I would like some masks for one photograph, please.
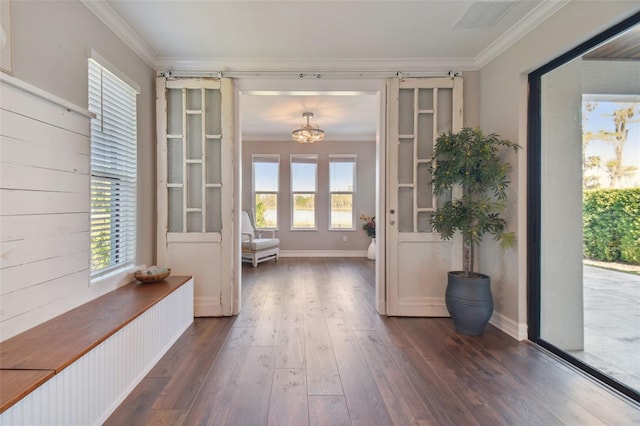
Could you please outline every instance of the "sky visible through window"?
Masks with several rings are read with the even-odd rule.
[[[342,191],[344,192],[353,191],[353,171],[354,163],[350,162],[332,162],[330,165],[330,177],[331,191]]]
[[[582,111],[583,135],[590,132],[596,136],[600,131],[615,133],[614,112],[623,108],[633,107],[634,115],[627,121],[627,139],[623,148],[622,165],[636,167],[635,174],[623,179],[623,187],[635,187],[640,186],[640,101],[616,101],[606,100],[611,97],[604,96],[600,101],[596,95],[588,95],[583,98]],[[588,141],[584,153],[585,157],[599,157],[600,165],[589,172],[599,175],[602,187],[608,187],[609,180],[604,170],[607,162],[614,159],[614,149],[611,143],[601,138],[595,138]],[[587,109],[587,104],[591,104],[592,111]]]
[[[279,163],[269,163],[257,162],[254,163],[255,181],[255,191],[260,192],[278,192],[278,171]]]
[[[296,192],[316,192],[316,163],[292,163],[291,166],[292,186],[292,190]]]
[[[278,191],[278,163],[255,162],[255,191],[260,192],[274,192]],[[354,163],[350,162],[332,162],[330,168],[331,191],[353,191],[353,173]],[[295,191],[315,191],[316,165],[312,164],[296,163],[293,167],[292,174],[296,187]]]

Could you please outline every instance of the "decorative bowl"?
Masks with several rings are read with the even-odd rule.
[[[144,270],[135,271],[134,278],[139,281],[143,283],[151,283],[161,281],[168,277],[171,272],[171,268],[161,268],[154,266]]]

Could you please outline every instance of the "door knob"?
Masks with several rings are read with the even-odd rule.
[[[395,212],[394,208],[393,210],[392,208],[390,211],[390,214],[394,214]]]
[[[395,221],[392,220],[388,223],[390,223],[390,225],[395,225]]]

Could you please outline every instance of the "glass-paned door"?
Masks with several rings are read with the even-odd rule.
[[[399,79],[389,79],[387,90],[387,132],[387,221],[387,311],[389,315],[422,316],[447,316],[444,297],[448,271],[461,269],[461,243],[459,238],[444,242],[438,233],[433,232],[429,221],[440,200],[434,196],[430,182],[431,155],[435,141],[440,133],[460,130],[462,126],[462,77],[451,78]]]
[[[232,232],[232,177],[233,133],[232,82],[228,79],[217,79],[171,78],[159,77],[157,83],[158,103],[157,107],[158,129],[158,262],[172,268],[172,274],[193,276],[195,280],[195,316],[215,316],[231,314],[232,304],[231,288],[233,243]]]

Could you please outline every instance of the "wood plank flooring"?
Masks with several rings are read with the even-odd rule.
[[[518,342],[490,326],[483,337],[467,337],[454,332],[450,319],[385,317],[377,315],[373,306],[374,263],[365,259],[284,259],[243,268],[243,308],[240,316],[229,318],[197,318],[194,323],[107,421],[107,425],[410,425],[617,425],[640,424],[640,407],[618,396],[527,342]]]

